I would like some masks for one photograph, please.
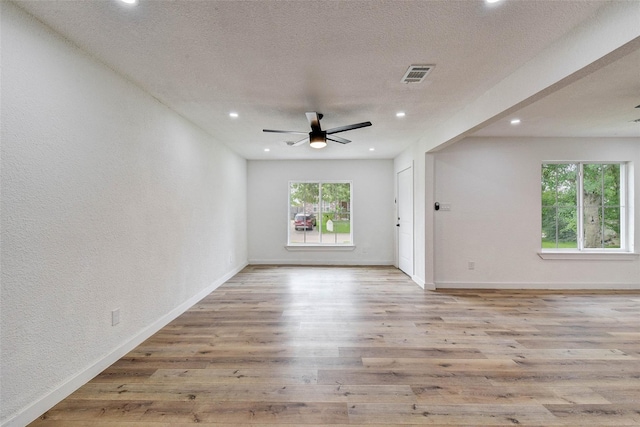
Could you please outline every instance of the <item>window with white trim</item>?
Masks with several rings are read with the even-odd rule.
[[[541,191],[542,223],[541,245],[543,250],[614,251],[628,250],[627,237],[627,219],[628,205],[626,185],[627,179],[627,163],[589,163],[573,162],[571,163],[547,163],[542,165]]]
[[[353,233],[351,209],[352,201],[352,183],[348,181],[337,181],[325,182],[315,181],[295,182],[291,181],[289,185],[288,234],[288,244],[304,246],[331,245],[353,245]]]

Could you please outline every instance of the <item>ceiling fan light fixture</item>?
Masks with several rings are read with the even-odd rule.
[[[292,146],[297,146],[309,141],[311,148],[320,149],[327,146],[327,140],[341,144],[347,144],[352,141],[335,135],[334,134],[370,126],[373,124],[369,121],[336,127],[326,130],[322,129],[320,124],[323,114],[316,112],[306,112],[305,114],[311,128],[311,132],[281,130],[263,129],[263,132],[276,133],[307,135],[302,139],[297,142],[286,141],[287,145]]]
[[[327,144],[325,136],[326,135],[310,135],[310,145],[312,148],[319,149],[326,147]]]

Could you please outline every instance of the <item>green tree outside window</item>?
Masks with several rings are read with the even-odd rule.
[[[568,163],[566,164],[543,164],[541,176],[542,234],[542,248],[588,249],[593,248],[621,248],[621,217],[623,213],[622,198],[622,164],[590,164]]]

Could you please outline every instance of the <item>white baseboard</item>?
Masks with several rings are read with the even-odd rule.
[[[216,289],[238,273],[248,265],[246,263],[235,268],[195,295],[169,312],[147,327],[143,329],[102,358],[90,366],[64,381],[62,384],[29,405],[1,424],[1,427],[24,427],[61,401],[132,350]]]
[[[307,265],[326,265],[349,266],[393,266],[393,260],[386,261],[372,260],[326,260],[310,258],[311,259],[277,259],[271,260],[253,259],[249,260],[249,265],[298,265],[302,266]]]
[[[433,282],[428,282],[424,281],[424,285],[423,289],[430,291],[435,291],[436,289],[436,284]]]
[[[468,282],[442,281],[435,284],[435,289],[493,289],[516,290],[640,290],[640,283],[578,283],[556,282]]]

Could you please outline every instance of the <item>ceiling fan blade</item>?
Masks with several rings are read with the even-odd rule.
[[[336,136],[326,136],[326,139],[329,140],[339,143],[344,144],[350,143],[352,141]]]
[[[309,112],[305,113],[309,122],[312,132],[319,132],[321,131],[320,122],[321,116],[319,113],[315,112]]]
[[[287,142],[288,145],[293,146],[298,146],[304,143],[305,142],[309,141],[309,137],[306,137],[296,142],[289,144],[289,142]]]
[[[326,131],[327,135],[350,130],[371,126],[372,124],[373,123],[366,121],[368,122],[356,123],[358,124],[347,125],[330,129]]]
[[[309,133],[307,132],[295,131],[277,130],[263,129],[263,132],[279,133],[292,134],[305,135]]]

